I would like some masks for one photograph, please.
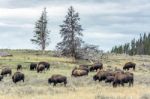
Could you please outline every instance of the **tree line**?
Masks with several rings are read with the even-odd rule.
[[[140,37],[136,40],[135,38],[131,40],[131,42],[123,44],[124,45],[115,46],[112,48],[111,53],[121,54],[125,53],[123,54],[136,55],[150,55],[150,33],[143,33],[145,34],[140,34]]]
[[[76,59],[82,58],[88,55],[91,57],[91,54],[88,53],[96,53],[101,52],[98,50],[98,46],[89,44],[86,44],[82,39],[83,36],[82,31],[83,31],[82,26],[80,23],[80,20],[79,13],[75,11],[73,7],[71,5],[68,9],[68,13],[67,13],[63,22],[60,26],[60,32],[59,32],[62,39],[62,41],[58,43],[56,47],[57,51],[60,51],[57,53],[61,53],[61,55],[66,56],[72,57]],[[36,22],[35,26],[35,30],[33,38],[31,40],[32,43],[38,45],[36,46],[40,47],[44,54],[45,49],[49,44],[49,30],[47,28],[47,22],[48,24],[47,18],[47,14],[46,9],[45,7],[39,20]]]

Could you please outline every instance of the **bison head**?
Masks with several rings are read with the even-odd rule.
[[[98,80],[98,79],[97,75],[94,75],[93,78],[94,81]]]
[[[50,84],[52,83],[52,79],[50,77],[48,80],[49,85]]]

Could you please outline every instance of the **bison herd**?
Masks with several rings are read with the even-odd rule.
[[[88,76],[89,73],[92,72],[96,71],[97,73],[93,76],[93,80],[96,81],[102,82],[103,80],[106,83],[112,84],[113,87],[121,86],[125,86],[123,85],[128,82],[129,86],[133,86],[134,80],[134,74],[130,72],[129,72],[125,70],[130,70],[128,69],[133,68],[134,71],[135,69],[136,64],[132,62],[130,62],[126,63],[123,67],[123,70],[119,69],[111,70],[112,69],[106,70],[103,69],[103,64],[98,62],[92,65],[79,65],[79,67],[74,67],[71,73],[72,78],[73,77]],[[10,68],[6,67],[2,69],[0,77],[0,82],[5,76],[9,75],[12,76],[12,80],[15,84],[16,83],[19,81],[23,81],[23,83],[25,79],[25,75],[21,72],[19,70],[22,70],[22,65],[20,64],[18,64],[16,69],[18,70],[13,74],[13,76],[12,73],[12,70]],[[31,63],[29,66],[30,70],[32,71],[36,70],[38,72],[36,73],[41,73],[46,70],[49,70],[50,68],[50,64],[47,62],[41,62],[37,63]],[[53,86],[56,86],[57,83],[64,83],[64,86],[66,86],[67,82],[67,77],[59,74],[53,74],[49,79],[48,77],[48,82],[49,84],[53,83]]]

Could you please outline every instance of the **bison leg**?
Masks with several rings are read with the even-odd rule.
[[[135,70],[135,65],[133,68],[134,72]]]
[[[124,83],[122,82],[121,83],[121,84],[124,88]]]
[[[101,79],[99,79],[99,82],[101,82]]]
[[[129,87],[133,86],[133,80],[131,81],[129,81]]]
[[[67,82],[68,81],[64,81],[64,86],[66,86]]]
[[[56,86],[56,83],[54,82],[53,86]]]
[[[112,84],[115,89],[117,87],[117,83],[113,82],[113,84]]]

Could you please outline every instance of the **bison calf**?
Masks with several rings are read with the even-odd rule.
[[[35,63],[31,63],[30,66],[30,70],[36,70],[37,64]]]
[[[13,82],[15,83],[22,80],[24,82],[25,77],[23,73],[19,72],[18,72],[14,73],[14,75],[12,77]]]
[[[54,74],[56,75],[52,75],[48,80],[49,85],[50,84],[53,83],[53,86],[56,86],[57,83],[64,83],[64,86],[66,86],[67,82],[67,77],[63,76],[64,75]]]
[[[11,75],[12,74],[12,70],[9,68],[4,68],[3,70],[2,68],[1,75],[3,76],[7,76],[7,74]]]
[[[45,70],[45,66],[43,64],[39,64],[37,67],[37,71],[38,73],[44,71]]]
[[[17,71],[22,69],[22,65],[18,64],[17,67]]]

